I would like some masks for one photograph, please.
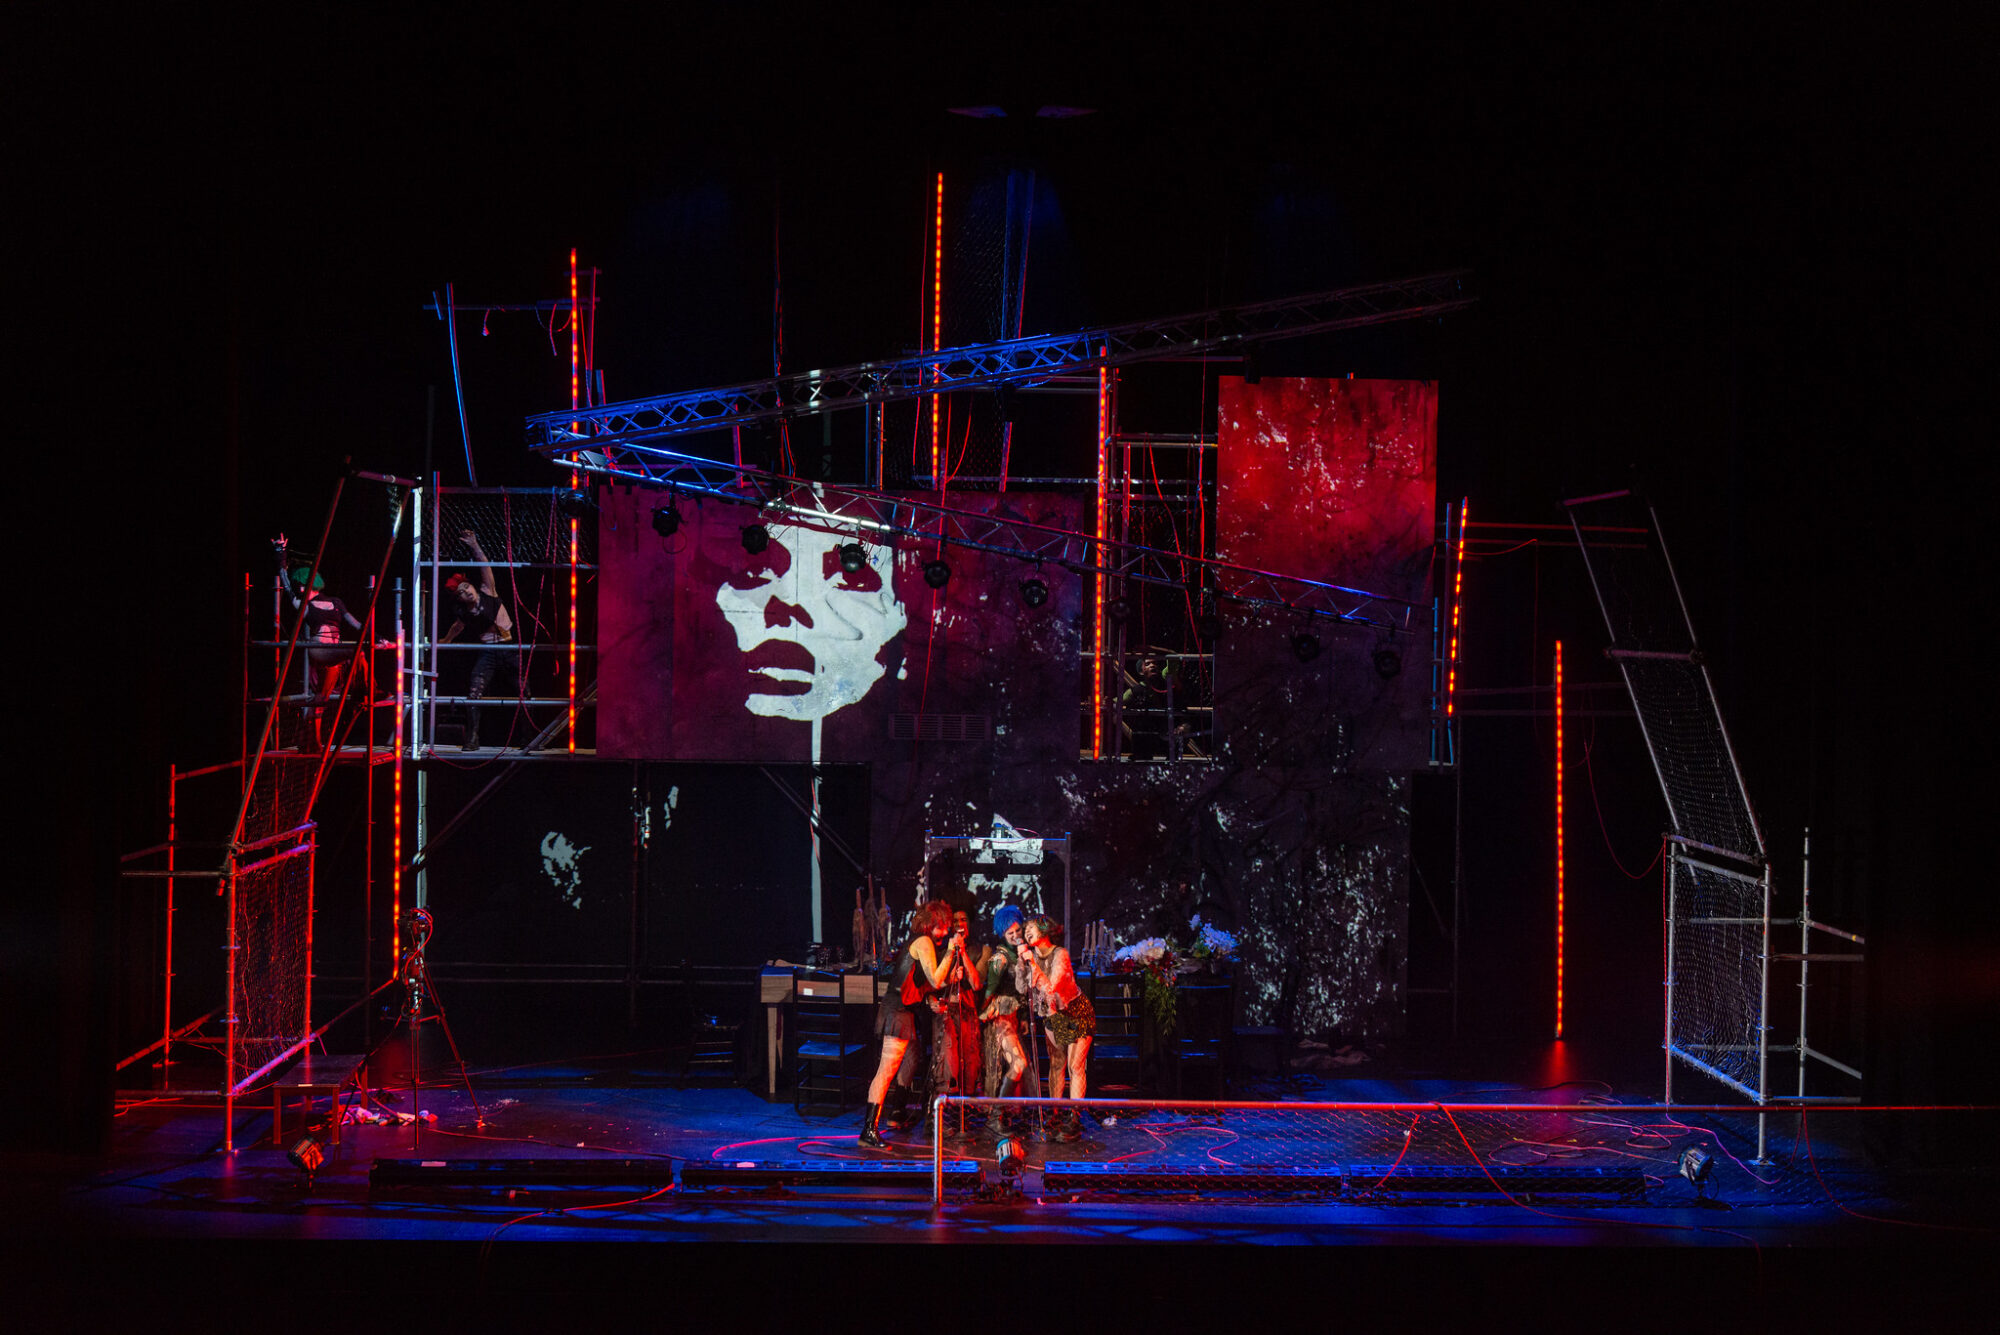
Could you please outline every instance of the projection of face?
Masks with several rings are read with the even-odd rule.
[[[884,673],[880,650],[906,626],[906,615],[893,590],[893,550],[871,546],[865,567],[852,573],[841,570],[837,550],[851,537],[804,527],[771,530],[770,542],[744,572],[725,579],[716,590],[716,603],[734,631],[739,650],[747,656],[751,684],[746,707],[754,715],[808,721],[820,720],[863,698]]]

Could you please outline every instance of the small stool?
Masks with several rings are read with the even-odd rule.
[[[337,1095],[350,1079],[359,1080],[365,1058],[360,1054],[346,1055],[315,1054],[309,1051],[273,1082],[273,1114],[272,1141],[278,1148],[285,1148],[282,1129],[285,1103],[289,1097],[303,1097],[309,1110],[313,1099],[322,1095]],[[336,1114],[332,1144],[340,1144],[340,1119]]]

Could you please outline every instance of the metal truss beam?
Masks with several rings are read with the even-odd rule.
[[[667,489],[676,495],[704,497],[757,508],[768,519],[788,520],[854,534],[858,540],[880,542],[900,537],[996,554],[1035,564],[1153,584],[1186,588],[1234,603],[1408,633],[1413,601],[995,515],[967,511],[897,493],[817,483],[650,446],[594,442],[571,466],[614,481]]]
[[[891,360],[799,373],[727,387],[705,389],[530,416],[525,426],[529,449],[544,453],[568,450],[587,440],[592,447],[667,438],[770,420],[803,416],[983,387],[1032,386],[1063,374],[1161,359],[1232,351],[1262,342],[1439,315],[1464,308],[1475,300],[1462,289],[1468,270],[1451,271],[1143,322],[932,351]]]

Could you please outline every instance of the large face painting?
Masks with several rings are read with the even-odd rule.
[[[897,714],[998,719],[1012,698],[1063,699],[1076,683],[1076,579],[1044,574],[1052,597],[1041,609],[1027,609],[1014,590],[1026,571],[1015,561],[910,538],[863,543],[856,569],[843,568],[842,549],[858,541],[852,529],[762,516],[764,543],[745,542],[745,526],[761,521],[755,509],[726,503],[679,501],[683,524],[670,540],[658,537],[647,520],[660,495],[613,492],[603,502],[599,754],[611,757],[732,761],[864,761],[894,753],[892,721]],[[967,495],[951,498],[956,508],[998,510],[1032,522],[1068,526],[1081,503],[1071,497]],[[924,564],[942,555],[953,574],[944,590],[932,589],[923,579]]]

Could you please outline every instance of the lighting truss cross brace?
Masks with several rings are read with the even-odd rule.
[[[586,439],[592,448],[645,441],[985,387],[1037,385],[1056,376],[1161,359],[1225,353],[1262,342],[1439,315],[1465,308],[1475,299],[1462,289],[1467,270],[1452,271],[1141,322],[932,351],[892,360],[798,373],[727,387],[705,389],[530,416],[525,424],[529,449],[545,454],[572,449]]]
[[[811,525],[878,543],[898,537],[976,550],[1074,571],[1189,589],[1241,604],[1398,631],[1408,631],[1414,603],[1380,594],[985,513],[972,512],[897,494],[819,483],[647,446],[625,445],[601,446],[595,441],[573,466],[610,480],[669,489],[674,495],[703,497],[758,508],[764,517]]]

